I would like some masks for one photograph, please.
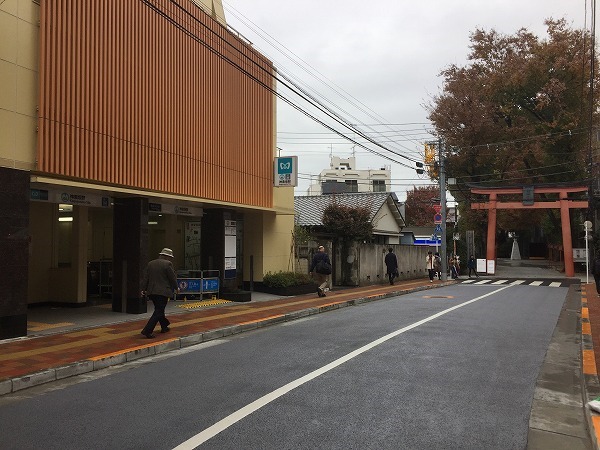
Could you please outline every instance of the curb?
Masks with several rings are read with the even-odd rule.
[[[305,317],[387,298],[442,287],[457,283],[450,280],[433,286],[427,285],[363,297],[324,304],[320,306],[302,309],[281,315],[274,316],[180,337],[157,341],[144,345],[90,358],[63,366],[49,369],[10,379],[0,381],[0,397],[6,395],[52,382],[118,365],[178,349],[268,326],[291,321]]]
[[[589,432],[594,449],[600,450],[600,415],[594,411],[588,406],[588,402],[600,396],[600,383],[596,367],[589,314],[588,303],[588,291],[591,285],[582,283],[583,287],[581,297],[581,310],[580,319],[581,341],[581,370],[583,382],[584,410]]]

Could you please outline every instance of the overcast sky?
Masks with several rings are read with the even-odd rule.
[[[403,201],[406,197],[405,191],[430,182],[402,164],[414,167],[414,160],[422,160],[423,142],[433,139],[425,107],[441,89],[440,71],[451,64],[465,65],[469,51],[469,36],[475,29],[494,30],[504,34],[511,34],[524,27],[540,36],[545,36],[544,19],[549,18],[565,18],[570,26],[578,28],[590,27],[590,0],[432,0],[428,1],[400,0],[361,1],[357,0],[306,0],[299,2],[276,0],[223,0],[227,22],[271,60],[280,72],[293,80],[350,123],[360,124],[360,130],[374,136],[377,141],[393,152],[388,152],[370,144],[371,149],[387,155],[396,162],[380,157],[345,140],[282,101],[278,101],[278,145],[282,156],[298,155],[299,161],[299,185],[294,192],[302,196],[320,172],[329,167],[330,155],[346,158],[355,155],[358,169],[376,169],[390,165],[392,173],[392,189]],[[280,92],[288,99],[347,136],[354,136],[351,131],[323,114],[281,85]]]

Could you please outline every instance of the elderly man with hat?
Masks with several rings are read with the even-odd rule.
[[[163,248],[160,253],[158,258],[149,262],[145,270],[141,288],[142,297],[147,295],[154,304],[154,311],[141,333],[143,335],[148,338],[155,338],[153,331],[157,323],[160,323],[162,334],[170,331],[169,326],[170,322],[165,316],[165,309],[169,298],[173,296],[173,292],[178,290],[175,271],[172,264],[173,256],[173,251],[169,248]]]

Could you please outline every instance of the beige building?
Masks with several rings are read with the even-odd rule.
[[[341,193],[374,192],[390,192],[391,180],[391,170],[389,166],[381,167],[377,169],[357,169],[356,160],[355,156],[348,158],[342,158],[331,156],[329,169],[324,169],[318,176],[316,182],[309,187],[307,195],[315,195]]]
[[[219,278],[220,292],[232,291],[251,281],[261,281],[263,273],[288,269],[293,228],[293,187],[274,187],[273,161],[276,154],[275,73],[272,63],[227,27],[220,0],[185,0],[148,4],[134,0],[91,2],[87,0],[7,0],[0,2],[0,253],[4,256],[0,273],[0,339],[27,334],[27,305],[50,302],[85,304],[91,297],[111,300],[113,311],[140,312],[139,281],[146,263],[164,247],[174,248],[176,269],[199,276],[208,273]]]

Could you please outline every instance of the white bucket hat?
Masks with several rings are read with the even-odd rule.
[[[172,249],[168,248],[163,248],[159,254],[160,255],[169,256],[167,257],[174,258]]]

